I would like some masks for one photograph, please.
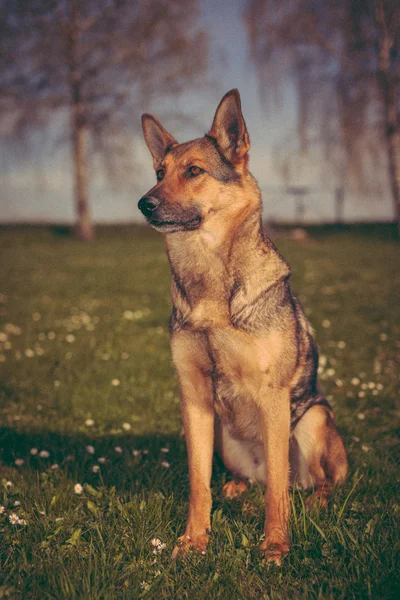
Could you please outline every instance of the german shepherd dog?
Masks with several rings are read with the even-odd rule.
[[[211,490],[210,485],[214,444],[225,465],[238,478],[225,485],[224,492],[229,498],[246,489],[246,480],[265,483],[265,537],[260,547],[267,559],[278,564],[289,549],[289,486],[314,489],[313,499],[324,505],[332,488],[345,479],[348,467],[344,444],[335,424],[332,410],[317,381],[318,353],[311,328],[290,286],[290,268],[264,232],[261,223],[261,195],[255,180],[248,170],[249,137],[241,110],[239,91],[231,89],[219,104],[209,133],[201,138],[180,145],[151,114],[143,114],[142,121],[144,136],[153,159],[157,182],[137,204],[151,226],[165,235],[166,249],[170,265],[173,308],[170,323],[171,347],[181,389],[181,408],[188,453],[190,488],[189,512],[185,533],[178,541],[173,556],[192,547],[205,552],[210,533]]]

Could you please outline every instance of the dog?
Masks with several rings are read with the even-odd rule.
[[[264,538],[260,547],[267,560],[279,564],[289,549],[289,486],[315,490],[312,499],[324,505],[333,488],[346,478],[348,464],[344,444],[336,426],[332,410],[317,381],[318,352],[311,328],[290,285],[291,269],[262,229],[262,203],[258,185],[248,169],[249,137],[242,113],[239,91],[235,89],[225,95],[218,106],[210,131],[203,137],[180,145],[153,115],[142,115],[143,136],[152,155],[157,182],[139,201],[138,206],[150,225],[163,234],[171,271],[172,311],[170,322],[171,349],[180,384],[182,417],[187,446],[190,484],[189,510],[185,533],[178,540],[173,556],[192,547],[204,553],[211,533],[210,516],[212,503],[210,485],[214,446],[227,467],[239,481],[233,480],[224,487],[225,496],[231,497],[245,490],[248,480],[266,483]]]

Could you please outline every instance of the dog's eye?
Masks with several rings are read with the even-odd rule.
[[[190,178],[191,177],[195,177],[205,172],[199,167],[194,165],[190,167],[189,168],[187,172]]]
[[[160,181],[164,178],[165,173],[164,169],[158,169],[156,172],[157,180]]]

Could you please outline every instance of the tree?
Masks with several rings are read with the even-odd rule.
[[[328,152],[334,150],[336,163],[342,179],[348,174],[348,166],[360,180],[368,149],[372,155],[383,142],[386,147],[395,218],[400,236],[400,6],[398,0],[247,0],[245,18],[252,58],[258,68],[265,98],[269,97],[290,80],[294,83],[297,94],[298,114],[298,133],[305,151],[311,143],[323,143]]]
[[[195,25],[198,12],[197,0],[62,0],[0,0],[0,121],[7,124],[8,133],[13,134],[25,127],[45,123],[68,113],[68,126],[74,166],[74,185],[78,236],[82,239],[91,239],[94,233],[88,207],[88,154],[91,149],[99,148],[107,152],[111,143],[132,123],[133,114],[139,105],[149,101],[154,91],[163,97],[179,94],[186,85],[199,83],[206,67],[207,58],[205,34]]]

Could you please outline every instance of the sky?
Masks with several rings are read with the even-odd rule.
[[[207,133],[220,98],[230,89],[237,87],[241,93],[242,107],[251,141],[250,168],[258,181],[263,195],[265,218],[289,221],[295,217],[295,199],[282,190],[282,182],[275,158],[276,147],[295,126],[295,96],[288,88],[280,105],[265,109],[260,100],[256,72],[249,59],[246,35],[242,20],[244,0],[204,0],[200,3],[202,21],[210,37],[210,79],[213,83],[199,93],[189,93],[179,101],[166,103],[166,107],[184,106],[186,114],[194,116],[193,123],[186,122],[183,128],[157,112],[157,116],[171,133],[181,142]],[[13,149],[2,144],[0,148],[0,175],[2,182],[2,192],[0,198],[0,223],[19,222],[72,223],[74,219],[71,158],[68,146],[56,143],[57,134],[48,137],[48,132],[38,132],[30,141],[24,153],[24,160],[13,160]],[[155,183],[151,157],[140,135],[132,133],[132,174],[120,187],[108,180],[101,165],[96,168],[96,177],[90,181],[90,209],[95,222],[121,222],[144,221],[137,208],[137,201]],[[305,185],[311,190],[305,200],[305,220],[310,221],[332,220],[334,216],[334,190],[321,182],[321,170],[307,163],[298,173],[292,185]],[[393,216],[389,190],[384,186],[382,193],[370,196],[354,191],[346,195],[345,208],[345,220],[389,220]],[[142,111],[152,111],[147,106]]]

